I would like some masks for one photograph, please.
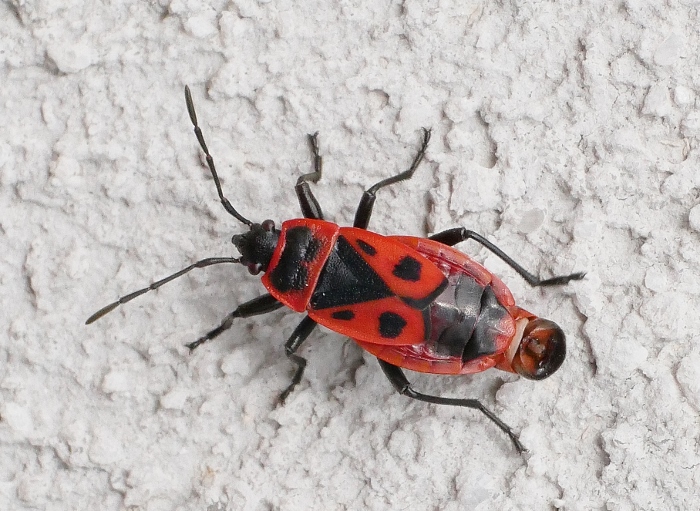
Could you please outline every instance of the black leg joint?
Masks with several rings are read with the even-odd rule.
[[[223,320],[220,325],[195,341],[186,345],[191,352],[203,343],[213,339],[231,327],[235,318],[244,318],[263,314],[271,312],[283,307],[283,304],[269,294],[265,294],[251,300],[240,305]]]
[[[302,181],[295,186],[295,189],[304,218],[319,219],[324,219],[321,207],[310,188],[308,182]]]
[[[541,279],[528,271],[494,244],[481,235],[473,231],[460,227],[446,230],[435,234],[429,237],[429,239],[446,245],[451,246],[466,240],[471,239],[482,245],[506,263],[514,270],[530,285],[534,287],[540,287],[558,285],[562,285],[574,280],[580,280],[585,276],[585,272],[577,272],[569,275],[557,276],[547,279]]]
[[[357,209],[353,225],[358,228],[366,229],[369,223],[375,200],[377,191],[385,187],[411,178],[424,157],[431,134],[431,130],[423,128],[423,140],[420,148],[408,170],[383,180],[377,183],[365,191],[360,202]]]
[[[429,239],[443,244],[449,246],[453,246],[467,239],[468,239],[468,231],[461,227],[456,228],[452,228],[429,236]]]
[[[309,186],[308,182],[316,183],[322,176],[322,157],[320,156],[318,140],[318,132],[308,135],[308,139],[313,158],[313,172],[307,173],[299,177],[295,189],[304,218],[319,219],[323,219],[323,214],[320,205],[314,196]]]
[[[465,407],[478,410],[482,413],[509,437],[518,452],[521,453],[526,450],[510,427],[502,421],[492,412],[477,400],[472,399],[447,398],[423,394],[414,390],[405,376],[401,368],[394,365],[378,359],[380,366],[391,383],[400,394],[420,401],[435,404]]]
[[[376,198],[375,194],[369,191],[365,191],[362,196],[361,200],[356,211],[353,226],[357,228],[366,229],[368,225]]]
[[[271,294],[264,294],[240,305],[234,312],[235,317],[239,317],[244,318],[269,313],[282,308],[284,305],[276,299]]]

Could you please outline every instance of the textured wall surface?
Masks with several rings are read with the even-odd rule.
[[[127,2],[11,0],[0,3],[0,282],[0,508],[8,510],[547,510],[648,510],[699,509],[700,315],[700,3],[696,0],[659,2],[441,1],[192,1]],[[502,433],[477,412],[413,402],[395,393],[375,361],[352,342],[326,330],[318,330],[300,351],[310,362],[305,377],[283,407],[275,403],[293,370],[281,346],[301,317],[284,311],[239,322],[220,338],[190,354],[184,346],[218,324],[238,304],[262,293],[262,285],[241,266],[221,265],[197,271],[120,308],[89,327],[83,321],[99,307],[206,256],[237,256],[229,238],[244,229],[222,209],[191,128],[182,91],[191,86],[201,125],[230,201],[250,219],[280,221],[300,215],[292,185],[312,166],[305,134],[319,130],[325,175],[313,188],[328,218],[349,225],[363,188],[409,166],[424,126],[434,128],[428,155],[413,180],[380,192],[370,227],[379,233],[423,235],[461,224],[482,233],[542,277],[584,270],[586,279],[561,288],[532,289],[501,261],[472,242],[459,246],[503,278],[523,307],[559,323],[568,335],[568,359],[560,371],[543,382],[532,382],[495,370],[463,378],[409,374],[417,389],[437,395],[479,398],[513,428],[530,451],[520,457]]]

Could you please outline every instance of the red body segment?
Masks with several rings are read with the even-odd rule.
[[[323,309],[310,305],[307,310],[310,317],[319,323],[341,334],[363,341],[395,346],[412,345],[423,341],[427,334],[427,317],[424,311],[443,285],[446,276],[431,264],[422,264],[419,273],[410,273],[412,268],[407,268],[401,278],[395,274],[404,261],[423,261],[420,253],[395,240],[363,229],[340,227],[340,233],[390,290],[389,296]],[[396,336],[379,336],[381,315],[386,313],[395,315],[406,320],[406,324]],[[352,321],[337,320],[333,315],[346,310],[351,311],[355,316]]]
[[[376,300],[355,304],[349,307],[339,307],[334,309],[308,310],[308,315],[318,323],[334,331],[358,341],[365,338],[367,343],[381,343],[377,345],[394,347],[411,346],[422,342],[426,334],[426,326],[422,311],[411,308],[396,297],[389,297]],[[380,321],[379,316],[384,313],[394,314],[403,318],[406,323],[398,335],[390,337],[380,337],[378,333],[380,329]],[[351,310],[355,317],[350,321],[337,320],[332,315],[340,310]]]
[[[482,266],[464,254],[450,247],[428,239],[404,236],[384,236],[361,229],[341,227],[325,220],[294,219],[283,223],[278,244],[262,282],[273,297],[296,311],[306,311],[311,319],[326,327],[356,340],[361,347],[386,362],[416,371],[440,374],[471,374],[496,366],[505,370],[512,370],[503,356],[516,334],[516,320],[522,315],[506,285]]]
[[[379,359],[402,368],[424,373],[449,375],[472,374],[480,372],[496,366],[499,357],[502,358],[502,354],[498,356],[486,356],[464,363],[459,357],[444,357],[438,356],[425,344],[398,347],[364,342],[354,339],[362,348]]]
[[[399,237],[388,237],[363,229],[348,227],[341,227],[340,231],[363,258],[379,275],[384,280],[395,295],[407,299],[418,301],[426,299],[441,285],[445,277],[443,273],[432,265],[424,265],[420,270],[420,274],[400,277],[396,275],[396,268],[409,257],[417,258],[421,253],[419,249],[406,243]],[[377,253],[373,253],[366,248],[362,250],[361,246],[374,248]]]
[[[272,296],[291,309],[297,312],[305,311],[318,280],[320,274],[337,239],[341,227],[330,222],[312,219],[292,219],[284,222],[281,227],[279,240],[271,260],[268,270],[261,279],[263,284]],[[312,237],[317,243],[315,254],[311,257],[297,261],[298,268],[291,267],[289,271],[299,272],[304,271],[308,277],[304,286],[300,289],[281,290],[272,280],[275,268],[280,264],[280,260],[288,244],[288,235],[295,228],[308,228]],[[290,242],[295,243],[296,239]]]
[[[262,278],[262,283],[273,297],[297,312],[307,311],[310,317],[320,324],[339,333],[356,339],[390,345],[412,345],[424,341],[428,332],[426,307],[446,284],[444,274],[433,265],[427,263],[418,251],[397,240],[358,228],[341,227],[328,221],[305,219],[295,219],[284,222],[281,227],[279,241],[271,260],[268,270]],[[394,335],[380,336],[382,314],[401,318],[405,323]],[[318,284],[324,269],[326,274],[325,291]],[[342,237],[344,249],[337,250],[338,237]],[[343,300],[343,295],[354,291],[356,295]],[[292,234],[304,229],[309,230],[300,236]],[[410,262],[419,261],[420,268],[416,269]],[[347,274],[352,272],[357,277],[353,282]],[[280,272],[286,279],[274,278]],[[328,298],[324,304],[319,303],[327,294]],[[290,282],[298,283],[297,287],[286,285]],[[354,315],[351,320],[343,319],[349,314]],[[304,278],[298,278],[301,271]]]
[[[499,303],[509,312],[491,325],[494,344],[493,352],[466,361],[457,356],[446,356],[439,353],[434,349],[435,335],[429,341],[411,346],[395,347],[358,341],[361,347],[373,355],[387,362],[413,371],[436,374],[471,374],[480,372],[495,366],[506,371],[512,371],[509,363],[504,357],[516,333],[516,320],[523,316],[524,311],[515,305],[515,301],[510,291],[502,281],[481,265],[456,249],[428,239],[405,236],[391,236],[391,237],[418,251],[444,272],[451,284],[432,305],[431,321],[436,324],[439,320],[436,313],[441,303],[449,307],[454,305],[453,296],[456,282],[460,276],[472,279],[481,286],[492,288]]]

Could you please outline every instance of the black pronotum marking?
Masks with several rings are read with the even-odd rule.
[[[407,281],[416,282],[420,280],[422,266],[421,262],[410,256],[404,256],[395,266],[392,273],[396,277]]]
[[[379,317],[379,332],[382,338],[395,338],[400,335],[407,324],[407,322],[401,315],[391,312],[384,312]]]
[[[330,315],[333,319],[349,321],[353,319],[354,319],[355,315],[353,311],[345,309],[345,310],[336,311]]]
[[[367,254],[371,256],[372,256],[376,255],[377,251],[375,247],[366,242],[362,240],[357,240],[357,243],[361,250]]]
[[[310,263],[316,259],[322,247],[322,242],[314,237],[306,248],[306,252],[304,253],[303,260]]]
[[[322,246],[321,241],[314,238],[311,230],[303,225],[287,229],[285,245],[279,261],[270,274],[270,280],[274,287],[283,293],[292,290],[302,290],[308,285],[308,270],[302,262],[309,263],[316,258]]]

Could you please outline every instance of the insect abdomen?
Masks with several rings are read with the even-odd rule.
[[[491,355],[503,350],[501,339],[505,336],[511,337],[514,330],[513,321],[504,306],[499,303],[491,286],[482,286],[468,275],[461,273],[448,275],[449,284],[441,296],[430,306],[431,336],[426,345],[439,357],[459,357],[464,363],[486,355]]]
[[[448,279],[448,285],[430,306],[430,336],[421,350],[425,350],[433,357],[458,359],[464,364],[463,371],[471,372],[469,366],[476,366],[488,356],[504,352],[515,334],[515,322],[507,310],[516,303],[503,282],[469,257],[453,248],[428,239],[411,237],[393,237],[403,243],[416,249],[442,271]]]

